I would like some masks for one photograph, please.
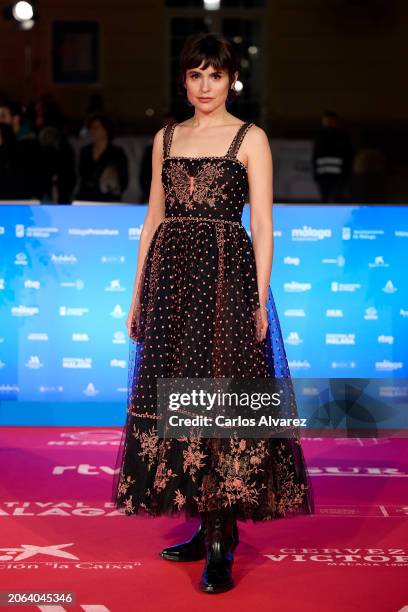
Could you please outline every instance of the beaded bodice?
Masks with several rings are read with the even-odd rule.
[[[195,157],[171,156],[170,151],[174,130],[177,124],[167,125],[164,129],[162,179],[165,196],[165,209],[166,217],[184,216],[193,217],[203,217],[240,222],[248,191],[248,178],[246,166],[237,158],[237,153],[246,133],[253,123],[245,122],[239,128],[226,154],[222,156],[201,156]]]

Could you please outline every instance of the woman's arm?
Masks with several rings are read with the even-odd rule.
[[[260,303],[263,304],[267,303],[273,257],[273,220],[272,216],[273,196],[273,167],[271,150],[267,136],[263,129],[257,126],[253,126],[248,131],[245,141],[248,165],[250,215],[250,227],[256,263],[258,288]]]
[[[133,288],[131,309],[129,315],[130,317],[137,303],[139,284],[146,255],[152,238],[158,226],[165,217],[164,192],[162,184],[161,175],[163,157],[162,153],[163,145],[163,128],[156,133],[153,141],[152,160],[152,176],[148,206],[147,212],[144,221],[139,244],[136,275]]]

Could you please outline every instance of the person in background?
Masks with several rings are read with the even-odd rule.
[[[16,182],[15,161],[16,138],[12,126],[5,122],[0,122],[0,200],[15,199]]]
[[[123,192],[127,189],[129,179],[128,161],[125,153],[121,147],[112,144],[113,134],[113,128],[111,120],[105,115],[101,113],[95,113],[89,117],[86,123],[92,142],[81,148],[79,164],[80,186],[76,197],[81,200],[98,201],[121,201]]]
[[[14,133],[15,139],[13,147],[13,160],[9,160],[13,164],[14,186],[13,199],[42,199],[43,191],[43,162],[41,154],[41,149],[38,140],[24,109],[18,103],[1,97],[0,102],[0,121],[10,126]]]
[[[56,127],[50,125],[42,128],[39,133],[38,137],[41,148],[43,164],[42,172],[43,190],[43,201],[49,203],[67,204],[71,202],[73,191],[76,183],[75,160],[74,153],[72,148],[62,131]]]
[[[368,130],[363,133],[361,138],[361,142],[353,161],[353,175],[351,185],[351,193],[353,201],[360,203],[387,203],[387,159],[378,142],[378,138],[375,133]]]
[[[345,202],[346,198],[345,192],[352,165],[353,153],[351,141],[347,134],[339,125],[339,119],[338,114],[332,111],[326,111],[322,116],[321,127],[315,139],[313,147],[313,171],[314,179],[318,186],[322,202],[330,203]]]

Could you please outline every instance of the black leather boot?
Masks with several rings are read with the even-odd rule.
[[[205,558],[206,551],[204,542],[206,530],[204,521],[203,520],[190,540],[176,545],[164,548],[160,555],[164,559],[175,561],[193,561]]]
[[[233,527],[234,521],[233,517],[225,512],[210,512],[207,518],[207,531],[205,540],[206,548],[206,561],[199,586],[200,590],[207,593],[219,593],[227,591],[233,588],[234,584],[232,576],[233,554],[233,550],[236,546],[233,536]]]
[[[161,557],[168,560],[177,561],[183,561],[185,562],[206,559],[206,555],[205,536],[207,528],[205,517],[202,517],[201,523],[191,539],[180,544],[164,548],[160,554]],[[234,520],[231,546],[231,550],[235,549],[239,542],[239,536],[237,522]]]

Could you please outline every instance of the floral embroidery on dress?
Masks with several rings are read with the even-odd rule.
[[[175,493],[174,502],[178,509],[179,511],[183,505],[184,506],[186,502],[186,498],[181,492],[178,488]]]
[[[277,464],[278,479],[280,480],[280,488],[281,492],[279,497],[278,506],[278,510],[281,515],[285,515],[286,511],[291,508],[297,506],[302,503],[306,491],[304,483],[298,484],[294,482],[295,476],[293,460],[287,453],[281,452],[285,447],[284,443],[281,443],[278,451],[279,460]]]
[[[135,509],[132,502],[133,497],[131,494],[128,499],[125,500],[125,513],[127,514],[131,514],[133,513]]]
[[[201,442],[199,437],[195,437],[189,438],[187,436],[183,436],[177,439],[181,442],[187,442],[187,449],[183,450],[183,469],[185,473],[189,468],[189,473],[193,482],[195,482],[196,478],[195,476],[198,470],[199,470],[205,466],[205,462],[201,461],[207,457],[207,455],[201,452],[200,447]]]
[[[237,502],[256,506],[259,502],[260,491],[266,487],[264,483],[260,485],[254,475],[265,470],[259,466],[263,464],[268,453],[265,440],[256,441],[248,447],[245,439],[237,440],[235,436],[229,439],[230,448],[228,452],[221,451],[217,456],[213,475],[209,474],[204,477],[203,482],[199,489],[203,495],[195,498],[200,512],[210,509],[219,509],[219,499],[223,500],[223,507],[229,507]],[[214,477],[216,473],[219,477]]]
[[[170,207],[179,202],[185,205],[186,209],[194,209],[194,203],[200,204],[205,203],[214,208],[217,201],[223,201],[228,197],[224,191],[225,184],[215,182],[224,175],[224,168],[222,163],[215,164],[208,162],[204,163],[195,175],[190,175],[187,170],[184,162],[172,160],[169,171],[170,175],[169,186],[165,187],[166,197]]]
[[[146,457],[148,461],[148,470],[152,467],[156,458],[158,450],[158,436],[156,428],[152,428],[147,432],[140,432],[133,424],[133,430],[132,434],[135,438],[139,440],[142,450],[137,454],[145,460]]]
[[[165,489],[170,478],[173,478],[179,476],[171,469],[167,468],[167,462],[164,460],[158,464],[156,472],[155,477],[153,488],[158,491]]]
[[[130,485],[134,484],[136,482],[134,478],[133,480],[129,474],[126,478],[123,473],[124,472],[121,472],[120,479],[118,487],[118,493],[121,495],[127,494],[126,493]]]

